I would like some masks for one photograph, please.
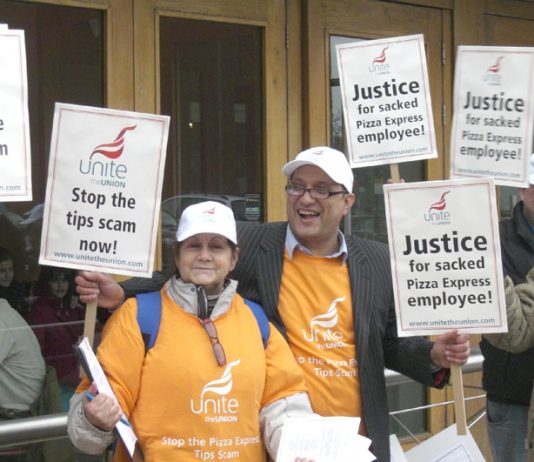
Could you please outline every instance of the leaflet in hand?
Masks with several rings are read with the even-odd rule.
[[[369,462],[376,459],[368,449],[371,443],[369,439],[358,434],[360,418],[352,417],[323,417],[314,415],[307,417],[289,417],[285,423],[276,460],[280,462],[292,462],[298,457],[324,462],[352,462],[356,460],[360,462]]]

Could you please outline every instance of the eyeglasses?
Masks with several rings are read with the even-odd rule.
[[[331,191],[326,188],[306,188],[302,185],[288,184],[285,188],[286,193],[291,196],[303,196],[307,192],[309,192],[310,196],[315,199],[327,199],[334,195],[340,194],[344,194],[347,192],[345,190],[337,191]]]
[[[200,320],[210,340],[217,362],[219,366],[224,366],[226,363],[226,358],[224,350],[222,345],[220,342],[216,328],[214,323],[211,318],[206,318]]]

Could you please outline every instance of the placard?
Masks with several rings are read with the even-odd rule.
[[[350,163],[352,167],[358,167],[387,164],[433,158],[437,157],[437,151],[423,36],[416,35],[336,45],[337,57],[344,119]]]
[[[407,451],[405,454],[407,462],[486,462],[472,435],[469,431],[464,435],[458,435],[455,423],[444,430],[438,433]]]
[[[28,106],[28,93],[26,55],[24,31],[20,30],[9,30],[6,25],[1,25],[0,30],[0,81],[0,201],[32,201],[31,164],[31,157]]]
[[[520,187],[528,187],[529,160],[532,150],[534,119],[534,48],[520,47],[490,47],[458,46],[454,85],[454,112],[451,139],[451,153],[450,174],[451,178],[471,178],[493,177],[496,184]]]
[[[456,180],[384,185],[387,224],[398,331],[398,336],[433,335],[456,329],[469,333],[507,332],[507,323],[494,180],[487,178],[483,179]]]
[[[150,277],[153,268],[169,122],[170,117],[65,104],[56,104],[51,144],[41,246],[40,264],[101,271],[127,275]]]

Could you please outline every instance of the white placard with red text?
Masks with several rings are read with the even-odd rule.
[[[451,139],[451,178],[482,177],[493,177],[496,184],[520,187],[528,187],[529,160],[532,150],[534,118],[534,47],[490,47],[458,46],[454,86],[454,112]]]
[[[119,274],[150,277],[153,268],[169,122],[170,117],[65,104],[56,104],[52,136],[39,263],[78,269],[98,270]]]
[[[24,30],[9,30],[6,25],[1,25],[0,30],[0,170],[0,201],[32,201],[30,134],[29,129],[27,72]]]
[[[423,36],[416,35],[342,44],[336,46],[343,111],[349,156],[349,161],[352,167],[358,167],[387,164],[433,158],[437,157],[437,151]]]
[[[489,178],[477,179],[422,182],[385,185],[384,190],[398,332],[399,336],[432,335],[455,329],[468,333],[507,332],[507,323],[494,181]]]

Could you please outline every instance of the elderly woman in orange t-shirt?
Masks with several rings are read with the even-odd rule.
[[[97,393],[96,386],[85,379],[78,388],[78,392],[89,391],[93,397],[90,401],[80,392],[72,398],[68,428],[71,441],[81,450],[93,454],[102,452],[113,440],[113,429],[125,413],[133,427],[146,461],[189,461],[226,459],[261,462],[266,460],[265,449],[275,459],[284,420],[288,414],[312,414],[301,371],[281,334],[271,326],[265,339],[261,336],[261,319],[236,292],[237,282],[227,278],[239,256],[235,221],[231,209],[216,202],[205,202],[185,208],[178,227],[175,259],[177,272],[165,285],[160,293],[161,306],[153,306],[153,310],[161,310],[161,321],[154,346],[147,351],[136,318],[138,306],[136,299],[129,299],[106,323],[97,355],[118,400],[118,404],[109,396]],[[113,460],[124,460],[124,448],[120,447]]]

